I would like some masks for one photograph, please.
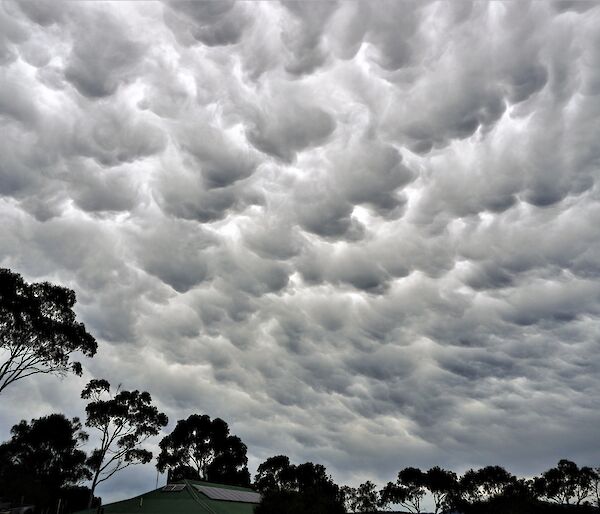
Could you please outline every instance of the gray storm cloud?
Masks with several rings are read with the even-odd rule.
[[[598,466],[597,434],[600,379],[600,214],[599,201],[600,129],[600,7],[591,2],[233,2],[48,2],[10,0],[0,4],[0,264],[22,273],[29,280],[51,280],[76,290],[79,316],[102,343],[97,358],[88,362],[85,377],[106,377],[125,386],[148,389],[173,421],[195,412],[223,417],[249,446],[252,466],[275,453],[324,463],[339,481],[390,480],[401,467],[440,465],[457,470],[496,462],[522,474],[534,473],[563,457]],[[74,378],[58,381],[42,377],[9,394],[0,406],[0,429],[5,438],[12,423],[56,410],[80,416],[82,406],[73,402],[84,382]],[[106,500],[147,488],[155,473],[147,466],[101,492]]]

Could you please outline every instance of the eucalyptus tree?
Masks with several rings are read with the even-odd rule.
[[[341,514],[345,512],[343,490],[335,484],[323,465],[309,462],[298,465],[290,464],[288,458],[284,456],[277,456],[266,461],[259,467],[257,482],[262,484],[262,501],[255,511],[256,514],[280,514],[284,513],[297,514]]]
[[[168,422],[167,416],[159,411],[152,403],[151,395],[147,392],[121,390],[117,388],[115,395],[111,394],[109,381],[102,379],[95,379],[90,381],[81,393],[81,397],[90,401],[86,407],[86,426],[95,429],[99,433],[100,443],[87,460],[92,472],[91,490],[89,504],[91,506],[95,489],[101,483],[109,479],[118,472],[134,464],[147,463],[152,459],[152,454],[149,450],[142,448],[142,444],[149,438],[158,434]]]
[[[97,343],[93,336],[88,333],[82,323],[77,322],[73,307],[76,301],[75,293],[70,289],[44,282],[27,284],[20,275],[7,269],[0,269],[0,393],[9,386],[22,379],[38,374],[64,375],[71,372],[81,376],[82,368],[80,363],[71,360],[72,354],[77,352],[89,357],[93,357],[97,349]]]
[[[230,434],[229,428],[226,422],[219,418],[212,419],[208,416],[194,414],[185,419],[179,420],[171,433],[163,438],[159,444],[161,451],[157,460],[157,469],[162,472],[166,470],[177,473],[185,469],[193,471],[193,476],[187,477],[197,479],[245,486],[250,484],[250,475],[247,468],[247,448],[240,438]]]
[[[546,471],[539,477],[535,478],[533,484],[533,488],[538,495],[552,502],[562,504],[572,504],[579,505],[589,498],[596,495],[597,472],[593,469],[589,467],[580,467],[574,462],[564,459],[558,462],[557,466]]]
[[[438,466],[436,466],[427,470],[425,479],[426,487],[432,495],[435,510],[435,514],[448,510],[451,506],[451,499],[458,493],[459,487],[457,476],[454,472],[443,469]]]
[[[417,468],[411,467],[407,467],[400,471],[396,483],[390,482],[381,490],[381,506],[386,507],[392,504],[400,504],[412,513],[417,514],[421,513],[423,499],[426,493],[427,481],[427,474]]]
[[[295,471],[296,467],[290,463],[289,457],[282,455],[276,455],[267,459],[258,466],[254,481],[254,486],[259,492],[264,493],[276,491],[297,490],[297,483]]]
[[[477,470],[471,469],[464,473],[460,480],[461,491],[464,497],[471,502],[484,501],[502,495],[508,486],[514,485],[516,481],[516,477],[500,466],[486,466]]]
[[[377,489],[376,485],[370,481],[366,481],[355,488],[346,486],[341,489],[343,494],[346,507],[349,512],[358,513],[375,512],[381,504],[380,493]]]
[[[17,477],[22,477],[29,489],[32,483],[40,483],[55,495],[63,487],[76,485],[82,481],[92,477],[86,465],[87,455],[81,448],[88,438],[78,418],[69,419],[61,414],[51,414],[27,422],[23,420],[12,427],[10,440],[0,445],[0,480],[1,488],[8,491],[7,483],[12,482]]]

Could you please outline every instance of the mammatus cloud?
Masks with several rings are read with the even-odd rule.
[[[76,290],[79,315],[102,345],[83,378],[106,377],[112,382],[149,390],[173,422],[194,412],[225,418],[250,448],[252,466],[274,453],[324,463],[339,482],[388,481],[402,467],[440,465],[457,470],[496,462],[520,474],[534,473],[565,456],[586,465],[600,462],[595,429],[599,421],[600,251],[598,168],[600,161],[600,8],[591,2],[117,2],[59,2],[7,1],[0,4],[0,264],[22,273],[29,280],[51,280]],[[14,422],[56,410],[79,416],[83,406],[72,404],[84,382],[43,378],[10,393],[0,406],[0,426],[5,437]],[[149,467],[102,491],[106,498],[119,497],[155,484]]]

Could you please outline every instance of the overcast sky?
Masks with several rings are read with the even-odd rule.
[[[339,483],[388,482],[403,467],[441,465],[462,473],[466,468],[500,463],[516,474],[535,474],[566,458],[600,466],[600,188],[600,5],[590,2],[349,1],[345,2],[63,2],[7,0],[0,4],[0,262],[30,281],[50,280],[76,290],[78,316],[100,342],[97,357],[84,361],[84,377],[29,379],[7,390],[0,403],[0,437],[5,440],[13,423],[55,411],[83,415],[79,391],[92,376],[149,391],[173,423],[194,412],[224,418],[249,447],[251,469],[268,456],[284,452],[295,462],[323,462]],[[148,464],[99,489],[106,500],[154,487],[155,470]]]

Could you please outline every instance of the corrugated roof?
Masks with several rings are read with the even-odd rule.
[[[227,501],[212,499],[198,491],[195,486],[202,486],[220,489],[252,493],[251,489],[247,488],[197,481],[186,480],[181,482],[186,486],[180,491],[163,491],[163,487],[130,499],[108,504],[103,506],[104,514],[253,514],[256,504],[232,501]],[[81,512],[80,514],[96,514],[96,508]]]

